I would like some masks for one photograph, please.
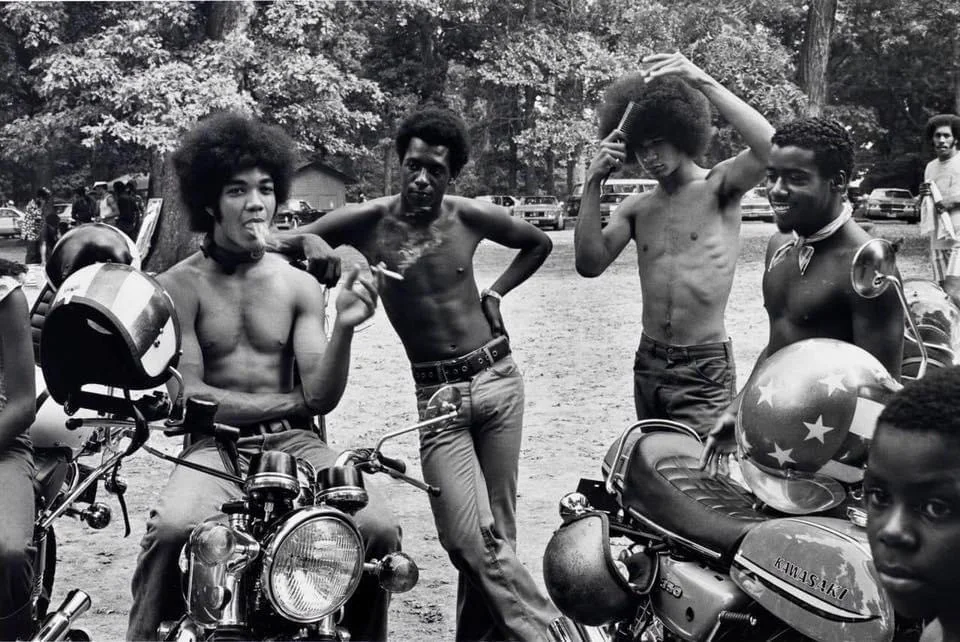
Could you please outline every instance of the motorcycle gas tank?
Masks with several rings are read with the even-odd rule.
[[[947,367],[956,363],[960,347],[960,310],[941,287],[932,281],[923,279],[908,279],[903,282],[904,294],[912,317],[927,348],[931,367]],[[920,360],[919,350],[907,324],[905,336],[903,364],[905,376],[914,377]]]
[[[865,531],[844,520],[821,517],[792,517],[772,520],[758,525],[747,533],[734,557],[731,575],[734,582],[759,604],[798,631],[816,640],[827,642],[880,642],[892,640],[894,630],[894,612],[891,604],[881,587],[873,564]]]
[[[47,397],[37,410],[36,418],[30,429],[30,437],[35,449],[39,450],[52,449],[69,449],[72,453],[72,458],[76,458],[88,438],[95,428],[82,426],[73,430],[67,430],[66,423],[68,418],[61,405],[56,403],[52,398]],[[44,391],[46,387],[41,369],[35,366],[35,382],[38,393]],[[80,410],[72,417],[79,418],[94,418],[99,415],[94,411]]]

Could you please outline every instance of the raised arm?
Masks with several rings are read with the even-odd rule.
[[[647,81],[662,75],[677,75],[701,91],[717,109],[721,116],[734,127],[747,143],[748,149],[714,167],[710,175],[719,178],[721,193],[730,195],[741,194],[756,185],[763,176],[769,154],[774,129],[766,118],[689,60],[680,52],[671,54],[655,54],[644,58],[643,63],[649,66],[642,72]]]
[[[171,270],[158,276],[158,280],[171,296],[174,302],[181,328],[181,356],[178,368],[184,379],[184,393],[186,397],[201,396],[214,401],[219,405],[216,420],[223,423],[238,425],[246,425],[294,415],[311,415],[299,387],[288,393],[250,393],[233,391],[209,385],[205,382],[203,358],[195,328],[199,309],[199,302],[193,289],[181,273],[176,275],[177,267]]]
[[[358,277],[358,270],[355,266],[347,274],[336,302],[337,312],[329,341],[327,342],[324,325],[325,311],[322,298],[316,284],[308,281],[299,287],[298,310],[293,332],[294,353],[301,380],[303,398],[307,407],[315,414],[326,414],[336,407],[342,397],[347,382],[350,362],[350,351],[355,327],[373,315],[376,307],[378,292],[376,279]]]
[[[603,140],[597,153],[587,171],[574,238],[576,269],[581,276],[598,277],[619,255],[630,241],[633,231],[630,217],[626,216],[627,207],[617,207],[605,229],[601,224],[600,201],[603,181],[614,171],[620,168],[626,160],[626,146],[620,133],[615,130]]]
[[[3,453],[16,437],[25,432],[34,421],[36,409],[36,398],[34,364],[27,299],[19,286],[0,300],[0,350],[2,350],[2,375],[5,385],[6,402],[0,411],[0,453]]]
[[[269,241],[268,248],[292,258],[306,260],[308,271],[327,287],[334,287],[341,276],[340,258],[333,249],[343,244],[351,245],[355,243],[354,239],[363,237],[365,230],[379,218],[389,197],[356,204],[349,204],[334,210],[307,224],[286,232],[274,232]]]

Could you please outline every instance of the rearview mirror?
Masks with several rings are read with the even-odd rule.
[[[897,282],[895,263],[895,251],[893,245],[885,239],[875,238],[863,244],[858,250],[853,260],[851,270],[851,280],[854,290],[861,296],[865,298],[875,298],[879,296],[889,287],[892,282]]]
[[[422,420],[432,419],[445,414],[459,411],[462,405],[462,396],[460,392],[456,387],[450,386],[444,386],[436,391],[430,398],[422,416]]]

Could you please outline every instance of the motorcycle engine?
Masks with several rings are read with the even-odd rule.
[[[654,611],[665,627],[679,635],[685,640],[700,641],[709,639],[723,613],[740,612],[752,601],[726,574],[716,571],[698,562],[679,559],[666,555],[661,555],[659,565],[659,574],[656,587],[650,594]]]

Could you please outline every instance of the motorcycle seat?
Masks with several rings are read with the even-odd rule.
[[[670,540],[694,549],[718,562],[731,560],[743,536],[755,525],[772,517],[757,510],[754,498],[728,478],[720,475],[713,477],[697,468],[702,446],[693,436],[669,432],[652,432],[641,436],[634,445],[621,480],[619,492],[622,506],[631,516]]]

